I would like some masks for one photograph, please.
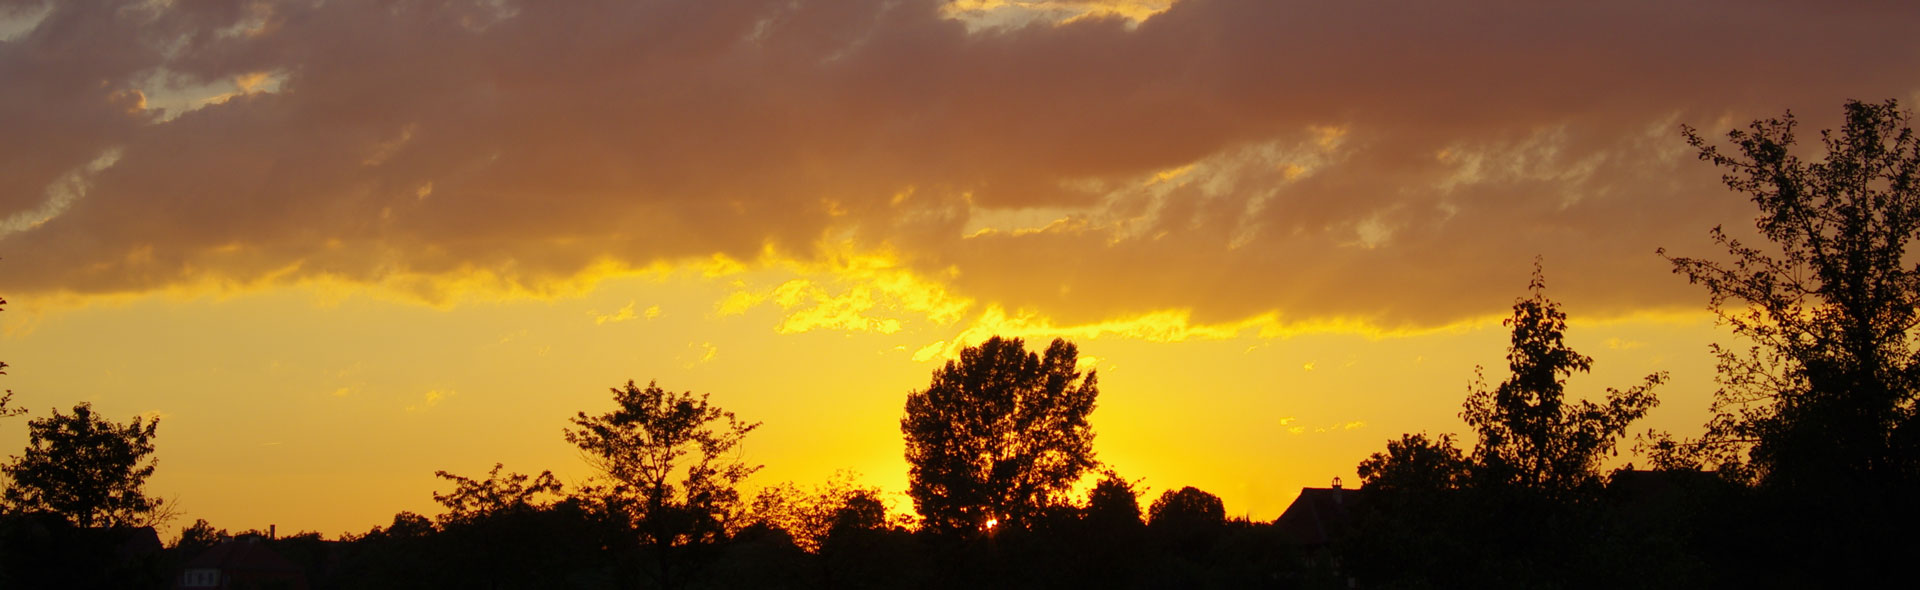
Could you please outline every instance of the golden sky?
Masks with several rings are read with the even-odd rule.
[[[762,426],[746,443],[757,484],[818,482],[845,468],[890,491],[905,488],[897,419],[906,395],[957,349],[997,334],[1074,340],[1101,377],[1096,446],[1103,460],[1158,492],[1193,485],[1222,496],[1230,513],[1275,518],[1301,486],[1322,486],[1404,431],[1454,432],[1475,364],[1502,378],[1505,313],[1540,255],[1553,297],[1574,317],[1572,345],[1596,358],[1596,372],[1571,382],[1578,393],[1632,385],[1654,370],[1673,374],[1646,426],[1695,432],[1713,388],[1704,292],[1673,275],[1654,249],[1709,256],[1708,228],[1746,229],[1753,214],[1677,136],[1682,122],[1714,132],[1793,108],[1811,130],[1829,126],[1845,98],[1920,100],[1920,57],[1910,39],[1920,9],[1902,3],[1660,2],[932,1],[70,1],[0,0],[0,296],[5,384],[36,417],[85,399],[110,416],[160,415],[160,468],[149,489],[220,527],[361,532],[403,510],[433,513],[434,469],[479,475],[494,463],[581,480],[589,472],[559,435],[568,415],[609,407],[608,389],[630,379],[700,392]],[[0,453],[25,444],[25,419],[0,423]]]

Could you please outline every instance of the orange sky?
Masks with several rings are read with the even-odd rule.
[[[1274,518],[1302,485],[1322,486],[1404,431],[1452,432],[1475,364],[1502,378],[1505,313],[1541,255],[1552,295],[1574,317],[1572,344],[1597,360],[1575,392],[1630,386],[1653,370],[1673,374],[1646,426],[1695,432],[1713,386],[1704,293],[1672,275],[1653,249],[1711,256],[1707,228],[1744,229],[1753,215],[1677,137],[1682,122],[1713,131],[1794,108],[1810,130],[1828,126],[1845,98],[1920,100],[1920,63],[1908,31],[1920,9],[1888,2],[1835,7],[1823,2],[1325,3],[1228,0],[1084,2],[784,1],[149,2],[0,0],[0,287],[6,384],[36,417],[85,399],[110,416],[160,415],[160,468],[149,489],[220,527],[361,532],[403,509],[432,513],[433,471],[552,470],[575,482],[589,473],[558,434],[573,411],[600,411],[627,378],[700,393],[762,426],[746,444],[759,483],[816,483],[845,468],[890,491],[905,488],[897,421],[903,401],[952,351],[994,334],[1073,339],[1101,374],[1096,449],[1114,467],[1158,492],[1192,484],[1223,496],[1231,513]],[[24,445],[25,419],[0,423],[0,448]]]

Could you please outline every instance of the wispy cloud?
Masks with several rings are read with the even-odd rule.
[[[601,325],[632,320],[638,317],[635,312],[635,301],[630,301],[623,307],[612,314],[601,314],[596,311],[588,311],[589,315],[594,316],[594,324]],[[649,319],[658,315],[658,310],[657,306],[648,309]]]
[[[417,403],[406,406],[406,411],[411,413],[427,411],[439,405],[443,402],[458,395],[456,391],[445,389],[434,389],[425,392]]]

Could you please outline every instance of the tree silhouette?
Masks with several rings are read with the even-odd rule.
[[[1142,512],[1139,502],[1140,491],[1136,489],[1136,483],[1126,480],[1110,469],[1104,473],[1102,479],[1087,493],[1086,519],[1098,529],[1108,531],[1136,528],[1142,524]]]
[[[1794,153],[1796,120],[1793,115],[1754,121],[1747,129],[1727,133],[1737,153],[1724,153],[1689,126],[1682,131],[1701,159],[1727,170],[1722,180],[1731,190],[1748,194],[1761,212],[1754,224],[1771,249],[1748,245],[1715,227],[1710,234],[1734,258],[1730,264],[1699,258],[1669,257],[1675,272],[1707,288],[1711,308],[1737,338],[1753,343],[1745,349],[1715,345],[1721,384],[1703,440],[1685,443],[1661,436],[1652,446],[1660,462],[1672,466],[1716,466],[1782,485],[1847,485],[1914,477],[1920,466],[1920,426],[1915,423],[1920,392],[1920,355],[1908,333],[1920,322],[1920,266],[1905,260],[1920,225],[1920,145],[1910,129],[1910,115],[1891,100],[1880,104],[1847,101],[1841,132],[1821,131],[1825,159],[1806,162]]]
[[[504,464],[496,463],[485,480],[476,480],[456,475],[443,470],[435,472],[435,476],[455,482],[455,489],[446,494],[434,493],[433,498],[448,509],[440,518],[442,524],[470,521],[504,512],[534,510],[545,507],[548,503],[539,500],[540,496],[558,497],[563,487],[549,471],[543,471],[537,476],[515,473],[500,475]]]
[[[893,528],[904,528],[907,523],[890,516],[878,488],[859,485],[855,473],[838,472],[825,484],[815,486],[811,491],[804,491],[790,482],[763,488],[755,495],[750,512],[752,521],[782,530],[791,536],[796,546],[810,553],[818,553],[836,532]]]
[[[26,409],[19,407],[9,407],[14,393],[9,389],[0,394],[0,418],[6,418],[20,415],[26,413]],[[6,375],[5,369],[9,366],[4,362],[0,362],[0,375]],[[0,298],[0,310],[4,310],[4,306],[7,302],[3,298]]]
[[[1666,379],[1665,373],[1651,374],[1638,386],[1624,391],[1608,388],[1604,405],[1585,400],[1570,402],[1565,399],[1565,379],[1574,373],[1589,371],[1593,360],[1574,351],[1563,342],[1567,318],[1556,303],[1545,297],[1542,273],[1537,261],[1529,286],[1531,296],[1515,301],[1512,317],[1503,322],[1512,329],[1508,360],[1511,375],[1497,387],[1490,390],[1477,378],[1460,416],[1477,431],[1480,440],[1474,451],[1475,477],[1489,484],[1508,484],[1548,491],[1567,491],[1598,483],[1600,463],[1630,423],[1644,416],[1658,401],[1651,390]]]
[[[1576,579],[1605,580],[1598,585],[1614,585],[1612,579],[1593,576],[1622,570],[1593,540],[1611,531],[1594,507],[1602,492],[1601,463],[1628,426],[1658,403],[1652,389],[1665,381],[1665,373],[1650,374],[1641,385],[1627,390],[1608,389],[1604,403],[1566,399],[1566,378],[1590,370],[1593,361],[1565,344],[1566,316],[1545,294],[1542,272],[1537,261],[1529,283],[1529,296],[1517,299],[1510,318],[1509,377],[1494,388],[1486,387],[1483,368],[1478,368],[1460,417],[1477,431],[1479,441],[1470,454],[1460,452],[1451,435],[1407,434],[1357,465],[1365,493],[1356,536],[1345,543],[1355,571],[1370,586],[1482,586],[1535,587]]]
[[[1364,487],[1371,490],[1390,492],[1402,491],[1427,492],[1457,488],[1466,484],[1472,464],[1455,445],[1451,435],[1443,434],[1431,439],[1424,433],[1403,435],[1400,440],[1389,442],[1385,453],[1375,453],[1361,463],[1357,470]]]
[[[87,402],[75,405],[71,416],[55,410],[50,417],[29,421],[29,445],[11,464],[1,468],[11,479],[3,495],[17,510],[54,512],[81,527],[155,524],[162,501],[146,497],[142,486],[156,469],[152,458],[158,420],[136,417],[125,426],[98,417]]]
[[[1149,510],[1148,525],[1155,527],[1195,527],[1225,523],[1224,505],[1219,497],[1196,488],[1189,486],[1180,489],[1166,492],[1153,502]]]
[[[8,418],[26,413],[26,409],[16,406],[10,407],[14,393],[8,388],[4,393],[0,393],[0,419]],[[5,369],[8,365],[4,362],[0,362],[0,375],[6,375]],[[0,504],[0,514],[4,514],[9,507],[5,504]],[[0,297],[0,310],[2,310],[7,301]]]
[[[1063,493],[1095,464],[1092,443],[1094,434],[1087,420],[1098,394],[1095,373],[1077,371],[1077,348],[1065,340],[1055,339],[1042,356],[1025,351],[1022,339],[995,336],[935,371],[928,389],[909,393],[901,423],[910,470],[909,492],[926,528],[947,533],[976,533],[992,523],[1022,527],[1047,507],[1061,502]]]
[[[593,492],[599,494],[609,510],[627,515],[640,531],[643,545],[654,555],[659,585],[672,587],[681,583],[678,560],[684,549],[722,541],[742,507],[737,485],[761,467],[744,464],[736,455],[741,442],[759,423],[742,423],[732,413],[710,405],[706,394],[670,393],[651,383],[643,390],[630,381],[622,388],[612,388],[617,409],[594,417],[580,411],[571,421],[578,429],[565,429],[565,439],[583,450],[589,461],[606,475],[611,484]]]
[[[181,559],[190,559],[219,544],[230,540],[234,537],[223,529],[217,529],[204,519],[196,519],[194,523],[182,529],[172,546],[180,555]]]

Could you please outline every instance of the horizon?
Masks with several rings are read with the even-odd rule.
[[[1707,231],[1752,232],[1753,208],[1684,142],[1681,124],[1715,140],[1750,121],[1793,112],[1805,139],[1836,126],[1845,99],[1920,104],[1920,57],[1906,51],[1916,7],[1629,3],[1594,6],[1324,6],[1242,0],[978,1],[568,5],[476,1],[431,8],[360,3],[94,4],[20,1],[0,5],[0,264],[3,384],[31,414],[0,421],[0,455],[20,453],[29,421],[86,401],[111,421],[158,416],[158,469],[146,489],[180,509],[163,538],[201,518],[222,529],[360,534],[404,511],[435,515],[436,469],[474,478],[493,466],[581,483],[592,471],[560,435],[568,417],[612,408],[607,390],[630,381],[699,394],[761,428],[745,437],[744,459],[766,466],[743,486],[814,485],[850,469],[908,513],[901,406],[947,358],[993,335],[1074,342],[1102,390],[1091,417],[1098,459],[1157,493],[1193,486],[1221,497],[1228,514],[1273,521],[1304,487],[1324,487],[1403,432],[1472,434],[1458,414],[1477,365],[1491,384],[1505,377],[1506,319],[1536,260],[1571,321],[1567,342],[1595,362],[1568,390],[1588,398],[1666,370],[1658,406],[1630,430],[1698,434],[1716,388],[1710,343],[1732,341],[1707,309],[1707,296],[1656,253],[1720,259]],[[1610,468],[1639,460],[1625,440]]]

